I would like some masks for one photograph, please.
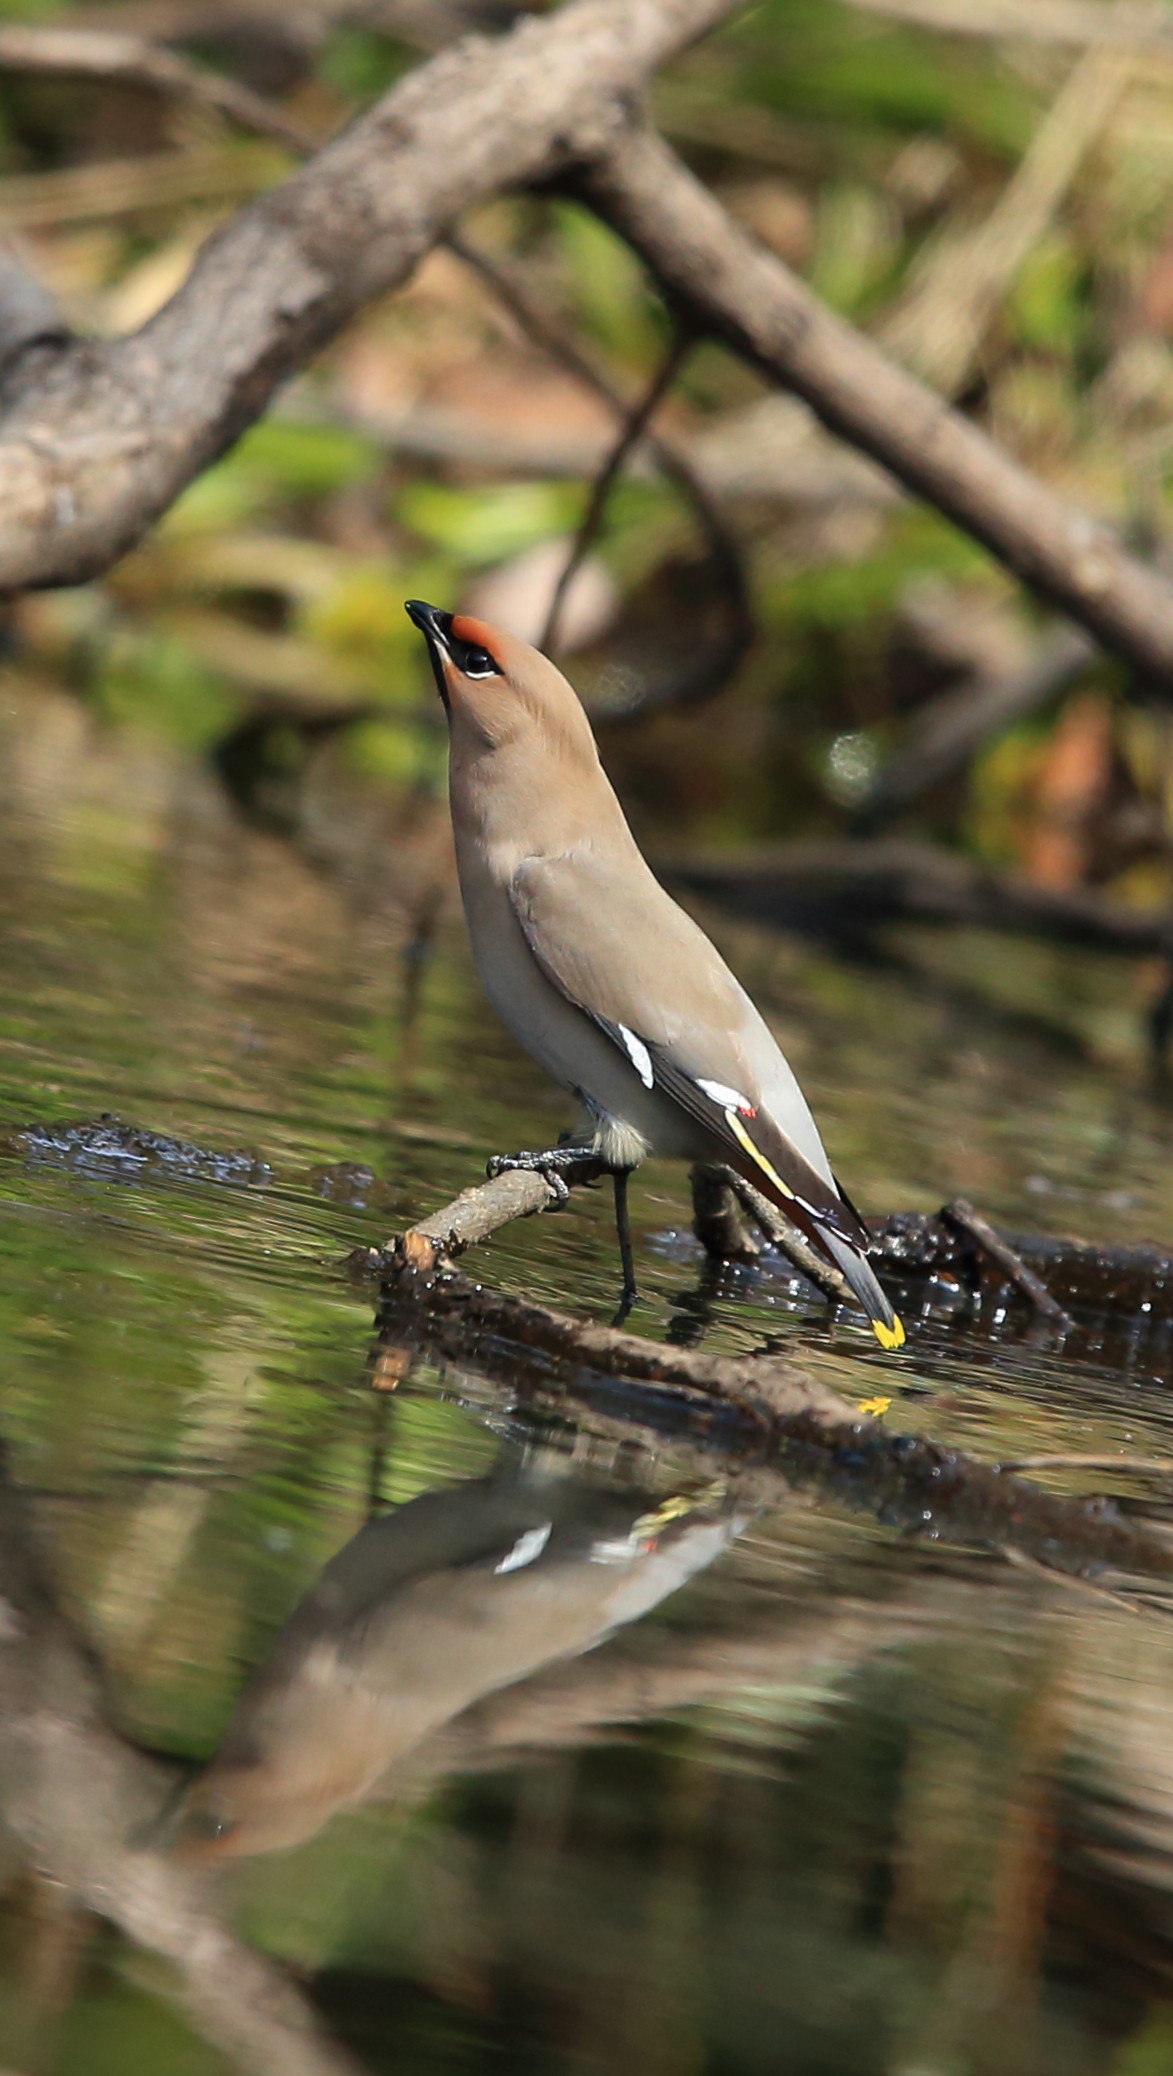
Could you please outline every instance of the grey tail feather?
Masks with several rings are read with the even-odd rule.
[[[819,1226],[819,1239],[840,1268],[849,1287],[870,1320],[877,1320],[890,1329],[897,1321],[894,1309],[862,1253],[827,1226]]]

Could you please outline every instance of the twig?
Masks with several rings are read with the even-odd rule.
[[[1002,1469],[1015,1472],[1047,1468],[1070,1468],[1167,1475],[1173,1472],[1173,1457],[1145,1457],[1092,1452],[1061,1454],[1034,1454],[1013,1458],[1000,1459]]]
[[[677,332],[642,398],[633,403],[618,438],[595,478],[575,539],[555,585],[538,647],[547,652],[556,650],[561,612],[567,591],[594,544],[611,493],[630,455],[639,445],[657,409],[675,381],[693,342],[684,332]]]
[[[785,1254],[799,1272],[816,1285],[831,1302],[855,1303],[845,1279],[838,1269],[823,1258],[801,1232],[755,1187],[731,1170],[726,1170],[727,1184],[739,1203],[763,1232],[772,1246]]]
[[[701,330],[711,332],[781,385],[801,395],[828,428],[861,449],[987,546],[1008,568],[1159,685],[1163,697],[1173,697],[1173,585],[1132,557],[1107,527],[1079,511],[997,448],[976,426],[890,360],[864,336],[830,312],[782,262],[748,237],[660,139],[633,128],[577,177],[577,192],[641,254],[657,281]]]
[[[264,135],[300,156],[316,150],[318,141],[262,97],[229,77],[205,69],[186,58],[137,36],[88,29],[4,24],[0,26],[0,70],[21,70],[76,75],[137,86],[201,102],[254,132]]]
[[[644,426],[643,441],[662,474],[678,488],[690,506],[706,545],[714,585],[727,623],[723,638],[686,673],[676,672],[662,689],[650,685],[630,705],[607,715],[609,723],[633,719],[665,705],[692,705],[718,691],[742,657],[755,632],[748,580],[740,548],[699,468],[674,441]],[[526,335],[553,359],[563,365],[608,406],[621,426],[627,425],[636,406],[585,356],[577,342],[537,305],[514,268],[496,258],[490,259],[462,236],[450,235],[445,242],[458,258],[483,277]],[[628,452],[636,451],[641,441],[635,440]]]
[[[490,1237],[494,1232],[514,1219],[557,1207],[564,1199],[540,1171],[508,1170],[462,1192],[454,1201],[418,1223],[395,1243],[405,1262],[417,1273],[433,1274],[441,1262]],[[584,1154],[580,1173],[567,1174],[567,1184],[589,1182],[608,1172],[604,1163]]]
[[[1023,1261],[1016,1249],[993,1229],[966,1199],[956,1198],[942,1208],[941,1218],[964,1232],[1003,1272],[1008,1279],[1028,1300],[1039,1315],[1065,1327],[1071,1327],[1072,1321],[1041,1280]]]
[[[1108,1246],[1045,1235],[1012,1234],[1005,1236],[1017,1255],[1043,1277],[1052,1295],[1059,1291],[1068,1305],[1088,1313],[1146,1325],[1164,1334],[1173,1318],[1173,1255],[1150,1246]],[[867,1220],[873,1261],[893,1272],[958,1276],[964,1271],[963,1239],[940,1215],[904,1212]]]

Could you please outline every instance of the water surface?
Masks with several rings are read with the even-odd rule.
[[[102,731],[65,697],[11,682],[0,707],[0,1129],[108,1112],[247,1165],[5,1157],[0,1164],[0,1306],[6,1506],[0,1545],[1,2063],[60,2076],[251,2069],[843,2074],[1158,2072],[1173,2065],[1170,1898],[1173,1887],[1173,1630],[1125,1581],[1063,1580],[798,1481],[742,1515],[736,1462],[520,1390],[504,1362],[416,1359],[391,1395],[374,1389],[371,1295],[345,1274],[345,1259],[466,1186],[491,1152],[555,1137],[563,1111],[480,1004],[449,882],[441,811],[426,797],[389,807],[324,780],[310,844],[244,826],[209,777],[151,741]],[[1173,1238],[1170,1118],[1140,1091],[1128,969],[980,941],[908,937],[900,966],[862,971],[709,916],[786,1042],[853,1193],[867,1208],[932,1207],[960,1189],[999,1222],[1124,1241]],[[854,1400],[890,1396],[888,1421],[998,1458],[1046,1452],[1173,1455],[1163,1360],[1138,1326],[1128,1357],[1087,1337],[1064,1356],[1018,1312],[961,1324],[914,1291],[908,1358],[884,1358],[861,1326],[828,1316],[774,1263],[704,1290],[681,1174],[657,1166],[633,1190],[643,1292],[635,1328],[745,1351],[771,1341]],[[191,1830],[200,1776],[295,1605],[364,1525],[425,1494],[465,1489],[446,1533],[477,1547],[477,1623],[498,1622],[490,1581],[519,1596],[479,1688],[453,1680],[452,1551],[429,1546],[423,1656],[368,1574],[275,1681],[274,1719],[245,1726],[262,1763],[295,1746],[313,1772],[311,1835],[280,1851]],[[607,1195],[504,1231],[476,1260],[492,1283],[605,1317],[616,1295]],[[477,1539],[486,1490],[579,1494],[558,1633],[513,1530]],[[358,1696],[392,1751],[407,1698],[436,1682],[428,1727],[353,1807],[332,1788]],[[619,1606],[607,1600],[631,1536],[670,1555],[689,1512],[712,1531]],[[1163,1533],[1168,1484],[1155,1475],[1054,1472],[1060,1490],[1110,1489]],[[203,1984],[185,1909],[231,1928],[236,1944]],[[146,1896],[155,1855],[174,1886]]]

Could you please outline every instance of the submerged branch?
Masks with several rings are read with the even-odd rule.
[[[965,1199],[958,1198],[951,1201],[940,1214],[942,1220],[959,1228],[1005,1275],[1009,1281],[1027,1300],[1038,1314],[1062,1326],[1069,1326],[1072,1322],[1038,1275],[1024,1261],[1019,1250],[997,1232]]]
[[[1013,1551],[1053,1571],[1080,1576],[1104,1570],[1162,1581],[1173,1580],[1173,1549],[1164,1538],[1127,1523],[1108,1501],[1063,1498],[919,1435],[893,1433],[797,1365],[772,1353],[741,1358],[685,1350],[570,1317],[545,1305],[491,1291],[453,1267],[435,1262],[421,1271],[406,1236],[388,1249],[354,1257],[357,1265],[380,1279],[378,1362],[421,1348],[553,1406],[572,1398],[638,1427],[690,1437],[704,1449],[717,1444],[738,1459],[747,1502],[764,1505],[794,1483],[809,1482],[909,1530]]]

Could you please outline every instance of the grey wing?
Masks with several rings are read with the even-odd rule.
[[[522,861],[510,888],[510,900],[531,950],[550,982],[620,1048],[647,1088],[658,1087],[721,1143],[733,1163],[772,1194],[799,1205],[855,1241],[860,1224],[835,1184],[813,1120],[792,1074],[752,1003],[699,927],[664,891],[635,851],[616,866],[587,845],[559,855]]]

